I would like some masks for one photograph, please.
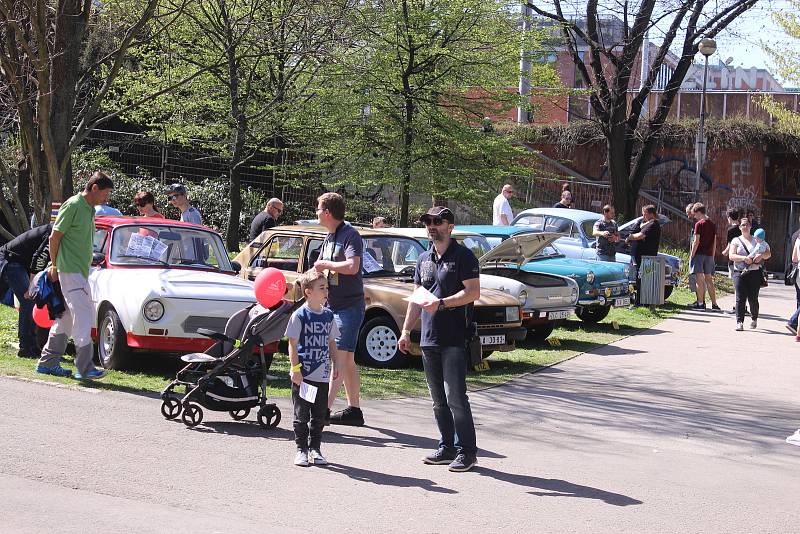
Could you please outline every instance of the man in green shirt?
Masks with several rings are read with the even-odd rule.
[[[75,379],[98,379],[106,375],[104,370],[95,368],[92,361],[93,353],[91,330],[95,311],[92,303],[88,278],[93,252],[93,241],[95,230],[94,217],[95,213],[94,206],[106,203],[113,188],[113,182],[104,172],[96,171],[87,182],[84,191],[71,197],[61,205],[49,239],[50,254],[52,262],[47,274],[51,280],[60,282],[66,306],[66,310],[51,327],[47,343],[43,350],[36,369],[38,373],[69,377],[71,371],[60,367],[60,360],[66,348],[68,338],[72,336],[76,349],[75,363],[77,368]]]

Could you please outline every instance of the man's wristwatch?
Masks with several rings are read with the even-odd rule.
[[[440,311],[446,309],[446,307],[445,303],[443,299],[439,299],[439,303],[438,310],[436,311]]]
[[[405,336],[409,336],[410,338],[411,331],[406,329],[403,329],[401,333],[401,337]]]

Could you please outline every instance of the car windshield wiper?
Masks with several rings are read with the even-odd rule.
[[[201,261],[195,260],[187,260],[185,259],[178,262],[179,265],[197,265],[206,267],[210,267],[216,270],[222,270],[218,266]]]
[[[119,258],[134,258],[142,260],[156,262],[163,265],[167,266],[171,265],[168,262],[155,258],[141,256],[135,255],[122,254],[114,255],[114,259]]]

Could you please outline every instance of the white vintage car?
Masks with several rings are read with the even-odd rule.
[[[89,281],[96,312],[93,335],[97,343],[100,363],[107,368],[119,369],[128,364],[136,351],[177,353],[202,352],[213,342],[208,338],[197,334],[198,327],[223,332],[227,321],[236,312],[255,302],[253,282],[237,277],[239,266],[230,261],[223,241],[219,234],[206,227],[166,219],[123,217],[101,217],[96,220],[93,265],[90,272]]]
[[[484,274],[479,275],[481,287],[501,290],[517,298],[523,309],[523,326],[528,329],[528,339],[532,341],[543,341],[550,335],[558,322],[568,318],[574,311],[578,299],[579,291],[578,284],[570,277],[544,273],[523,273],[524,282],[509,277]],[[454,230],[451,235],[457,241],[471,250],[478,258],[481,268],[501,264],[505,266],[513,265],[518,268],[555,240],[562,234],[552,233],[526,234],[517,236],[484,254],[489,247],[485,246],[485,237],[473,232]],[[427,248],[431,245],[425,228],[388,228],[381,230],[414,238]]]

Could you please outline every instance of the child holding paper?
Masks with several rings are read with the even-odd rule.
[[[332,311],[324,306],[328,297],[328,284],[324,273],[312,269],[302,274],[297,281],[300,291],[306,299],[306,303],[295,311],[289,321],[286,332],[289,341],[290,375],[292,383],[292,397],[294,408],[294,430],[297,449],[294,464],[298,466],[323,465],[328,464],[320,451],[322,432],[327,408],[329,384],[333,357],[334,375],[338,374],[338,355],[335,340],[339,333]]]

